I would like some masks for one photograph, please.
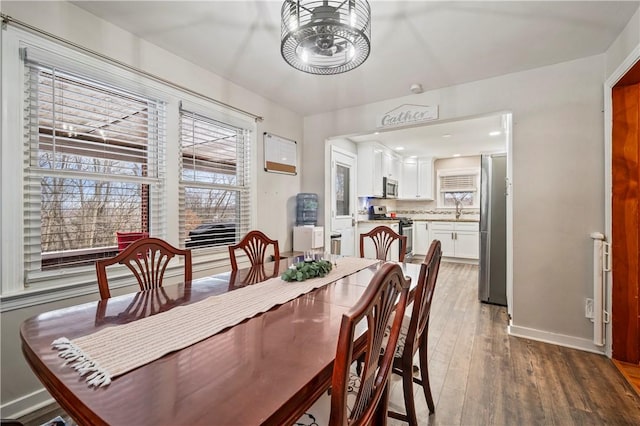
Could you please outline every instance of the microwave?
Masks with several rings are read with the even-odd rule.
[[[390,179],[386,177],[383,177],[383,198],[397,198],[398,196],[398,183],[396,180]]]

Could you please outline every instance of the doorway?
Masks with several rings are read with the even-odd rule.
[[[331,148],[331,160],[330,207],[331,211],[330,232],[331,238],[336,238],[340,241],[338,254],[346,256],[355,256],[355,213],[356,209],[355,200],[356,155],[332,145]]]
[[[640,209],[640,63],[636,57],[633,66],[629,67],[619,79],[610,84],[611,90],[611,129],[606,133],[611,135],[610,144],[607,150],[610,155],[610,172],[607,177],[611,179],[607,220],[612,249],[610,284],[611,317],[609,353],[617,367],[640,394]]]
[[[513,215],[511,178],[513,174],[512,151],[512,115],[510,111],[497,112],[463,117],[458,117],[410,126],[364,131],[357,133],[332,136],[325,141],[325,197],[326,202],[324,210],[326,224],[334,224],[334,202],[335,190],[333,161],[335,148],[356,158],[361,143],[385,147],[378,161],[372,160],[374,170],[378,162],[382,173],[379,179],[360,179],[362,169],[358,169],[358,178],[364,182],[365,189],[357,182],[353,198],[356,202],[356,221],[366,222],[368,218],[368,208],[372,205],[383,205],[402,214],[427,216],[439,209],[438,213],[445,213],[446,207],[439,206],[435,191],[437,176],[434,169],[430,169],[431,181],[423,183],[425,188],[431,186],[430,190],[422,191],[415,185],[421,181],[420,173],[409,173],[417,168],[405,169],[407,164],[425,163],[433,165],[436,160],[462,161],[467,157],[477,157],[479,166],[481,154],[507,153],[507,185],[506,240],[507,308],[509,316],[513,314],[513,258]],[[371,182],[381,182],[386,172],[391,176],[399,173],[400,191],[400,197],[396,199],[382,199],[373,192],[369,195],[364,191],[375,191]],[[407,188],[413,188],[415,199],[409,199]],[[399,165],[395,167],[393,159],[400,157]],[[324,244],[330,244],[328,231]],[[355,231],[354,226],[349,226],[349,232]]]

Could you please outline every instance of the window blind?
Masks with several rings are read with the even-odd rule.
[[[250,131],[182,108],[180,112],[181,181],[180,186],[180,224],[181,240],[186,248],[221,247],[236,243],[249,230],[251,214],[250,189]]]
[[[162,188],[165,177],[165,108],[162,102],[148,98],[33,61],[26,61],[25,74],[25,151],[24,164],[25,276],[27,282],[52,269],[70,268],[83,265],[91,265],[96,258],[110,256],[117,247],[116,231],[148,231],[162,238],[165,227],[165,203]]]
[[[461,192],[476,191],[476,174],[463,174],[461,175],[440,175],[440,192]]]

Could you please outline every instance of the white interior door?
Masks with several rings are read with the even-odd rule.
[[[332,146],[331,151],[331,200],[330,204],[331,208],[331,234],[340,233],[341,249],[340,254],[347,256],[355,256],[355,228],[356,190],[355,186],[356,168],[356,155]]]

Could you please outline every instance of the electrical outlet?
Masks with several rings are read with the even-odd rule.
[[[588,318],[592,319],[594,317],[593,304],[593,299],[589,298],[585,298],[585,317]]]

